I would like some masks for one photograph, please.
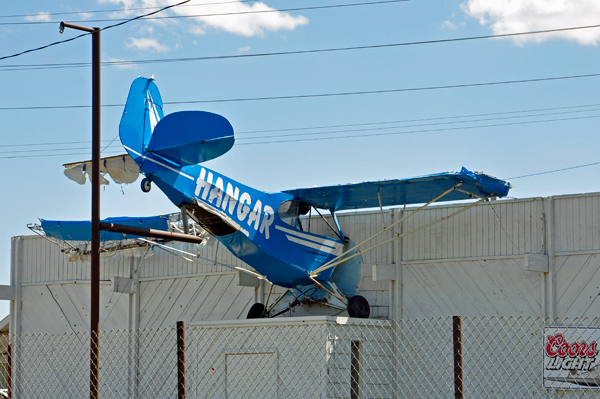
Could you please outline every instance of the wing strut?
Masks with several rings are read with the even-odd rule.
[[[179,252],[192,257],[196,257],[207,261],[214,262],[215,265],[219,265],[242,272],[255,276],[259,279],[263,279],[267,281],[266,277],[260,274],[244,268],[240,267],[219,262],[218,261],[203,257],[199,255],[178,249],[162,244],[142,238],[137,238],[137,239],[148,243],[154,246],[155,245],[166,252],[190,262],[195,264],[195,260],[187,258],[187,257],[173,253],[173,251]]]
[[[342,241],[344,240],[341,234],[341,230],[337,231],[331,225],[319,211],[315,206],[314,208],[319,215],[331,229]],[[334,219],[335,221],[335,218],[334,213],[330,211]],[[309,222],[310,224],[310,219]]]
[[[364,250],[357,252],[350,256],[344,257],[344,256],[362,246],[366,243],[390,230],[391,228],[407,219],[437,200],[455,190],[459,190],[459,186],[463,183],[460,183],[449,189],[437,197],[428,202],[381,231],[341,254],[313,271],[310,276],[313,277],[317,276],[320,272],[336,266],[341,263],[363,254],[386,244],[407,235],[431,226],[455,216],[480,203],[488,199],[485,197],[479,197],[479,200],[450,215],[408,232],[402,234],[398,234],[394,237],[381,243]]]

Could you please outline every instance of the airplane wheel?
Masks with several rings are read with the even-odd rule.
[[[141,182],[141,187],[142,191],[146,193],[150,191],[151,189],[151,182],[148,178],[144,178]]]
[[[350,298],[349,299],[347,310],[350,317],[357,318],[365,318],[363,319],[369,318],[370,314],[370,307],[366,299],[359,295],[357,295]]]
[[[253,319],[262,318],[265,310],[265,305],[261,303],[257,303],[253,304],[248,313],[247,318],[248,319]]]

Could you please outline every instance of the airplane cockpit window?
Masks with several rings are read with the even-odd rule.
[[[309,213],[310,205],[300,201],[290,200],[284,202],[279,206],[278,213],[282,221],[291,226],[300,230],[303,230],[302,225],[300,221],[300,215],[305,215]]]

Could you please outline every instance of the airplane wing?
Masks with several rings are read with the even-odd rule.
[[[387,180],[341,185],[296,189],[284,191],[300,200],[318,208],[327,209],[334,211],[362,208],[380,207],[379,197],[383,206],[388,206],[429,202],[447,190],[459,184],[462,191],[454,190],[439,200],[446,201],[463,200],[471,198],[469,193],[481,197],[492,196],[505,197],[511,187],[510,183],[479,172],[472,172],[462,167],[461,172],[450,172],[405,179]]]
[[[41,219],[41,226],[47,237],[52,237],[68,241],[91,241],[91,221],[55,221]],[[136,227],[158,230],[168,231],[168,225],[169,215],[161,215],[150,217],[122,217],[108,218],[101,221],[104,222]],[[127,238],[136,238],[140,236],[128,234],[127,237],[123,234],[106,231],[101,231],[100,236],[100,241],[117,240],[121,240]]]

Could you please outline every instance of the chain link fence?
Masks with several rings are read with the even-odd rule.
[[[280,318],[264,320],[240,320],[134,331],[109,331],[100,333],[100,397],[105,398],[388,398],[506,398],[521,397],[536,398],[557,397],[590,398],[598,396],[600,383],[599,362],[600,323],[598,319],[567,319],[550,322],[539,318],[510,317],[450,318],[393,321],[321,317],[306,318]],[[11,398],[89,398],[89,333],[66,333],[62,334],[27,334],[11,336],[7,351],[10,392]]]

